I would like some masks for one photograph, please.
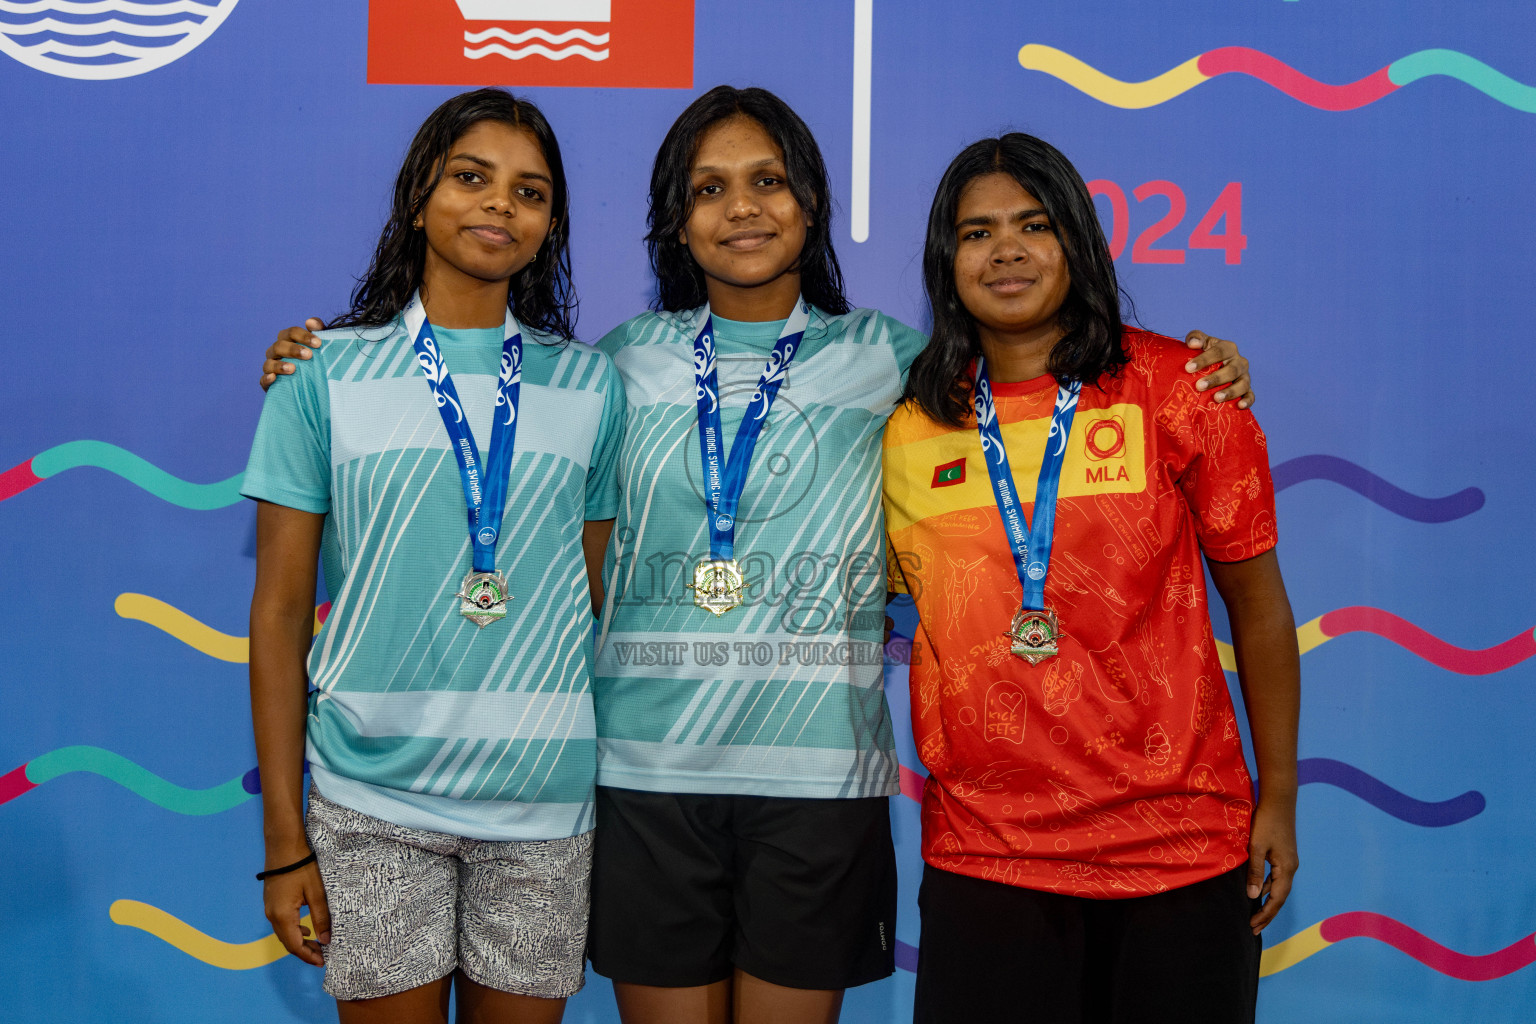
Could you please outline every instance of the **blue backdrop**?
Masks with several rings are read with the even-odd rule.
[[[1525,1021],[1536,989],[1536,881],[1521,855],[1536,837],[1532,519],[1536,441],[1524,391],[1535,361],[1525,335],[1536,220],[1536,64],[1530,56],[1536,10],[1515,2],[1447,5],[1421,0],[1251,0],[1244,2],[801,0],[746,5],[698,0],[692,21],[693,88],[530,87],[559,132],[570,171],[581,336],[592,340],[645,305],[651,290],[641,244],[649,163],[668,124],[695,94],[720,81],[770,87],[803,113],[825,148],[840,206],[836,238],[854,301],[921,324],[920,240],[932,189],[950,156],[973,138],[1015,126],[1056,142],[1094,182],[1108,230],[1125,238],[1118,266],[1147,326],[1172,334],[1196,327],[1239,340],[1253,361],[1279,494],[1282,560],[1305,651],[1298,888],[1267,934],[1261,1021]],[[313,969],[274,953],[251,874],[262,860],[244,662],[254,511],[235,494],[260,405],[258,358],[278,327],[340,310],[381,226],[387,191],[410,133],[456,86],[393,85],[386,54],[369,70],[369,4],[283,0],[0,0],[0,138],[11,182],[0,194],[9,370],[0,377],[0,526],[6,570],[0,588],[0,1014],[16,1020],[327,1020],[335,1013]],[[908,1020],[916,928],[917,804],[893,798],[903,870],[903,971],[849,995],[847,1021]],[[463,64],[490,81],[552,81],[551,57],[490,54]],[[606,982],[592,977],[567,1020],[616,1020]],[[906,767],[920,773],[907,728],[904,670],[887,678]],[[635,3],[613,0],[613,49],[620,48]],[[575,82],[599,62],[577,52],[555,69]],[[859,60],[859,15],[869,16],[869,62]],[[439,81],[478,84],[447,64]]]

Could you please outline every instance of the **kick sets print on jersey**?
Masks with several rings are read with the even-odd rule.
[[[1128,329],[1129,365],[1116,377],[1083,387],[1063,466],[1046,600],[1062,617],[1061,655],[1034,667],[1010,655],[1005,633],[1021,592],[973,423],[949,428],[904,405],[891,419],[883,445],[891,588],[911,593],[921,615],[910,676],[918,753],[932,774],[924,795],[926,858],[944,869],[1033,888],[1102,897],[1148,894],[1213,876],[1245,860],[1252,792],[1238,729],[1209,623],[1201,551],[1226,562],[1255,557],[1275,544],[1275,517],[1263,435],[1251,414],[1208,402],[1183,370],[1188,354],[1179,342]],[[1032,497],[1056,395],[1055,381],[1051,377],[993,385],[1001,429],[1023,497]]]

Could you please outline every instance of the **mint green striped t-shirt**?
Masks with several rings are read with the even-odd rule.
[[[703,312],[644,314],[616,328],[598,346],[613,358],[628,392],[629,419],[618,471],[621,499],[605,567],[606,599],[600,628],[596,675],[599,785],[655,791],[825,798],[873,797],[897,792],[897,768],[883,687],[884,541],[880,468],[882,427],[900,399],[907,370],[927,338],[872,309],[834,317],[815,309],[760,436],[736,517],[735,552],[747,584],[747,603],[719,617],[693,603],[692,565],[709,555],[692,348]],[[742,323],[714,317],[723,437],[730,443],[783,323]]]
[[[624,429],[626,396],[610,358],[595,349],[525,329],[520,408],[497,559],[512,595],[506,618],[482,628],[460,615],[456,593],[472,561],[458,461],[401,321],[391,328],[326,331],[323,346],[291,376],[279,378],[266,396],[242,490],[246,496],[324,515],[322,567],[333,606],[310,651],[307,753],[316,786],[331,801],[403,826],[490,840],[559,839],[591,829],[596,736],[591,688],[592,614],[582,546],[583,521],[614,518],[618,502],[615,469]],[[434,329],[478,447],[487,451],[503,331]]]

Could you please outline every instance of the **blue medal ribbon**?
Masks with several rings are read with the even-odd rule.
[[[418,364],[429,385],[447,432],[458,463],[467,510],[468,529],[473,549],[473,570],[485,573],[495,572],[495,551],[505,510],[509,473],[514,450],[521,379],[522,349],[521,329],[509,308],[505,320],[503,345],[487,460],[483,462],[444,358],[434,336],[418,292],[402,313],[408,334],[412,337]]]
[[[757,440],[789,366],[801,342],[808,323],[810,309],[803,299],[798,299],[769,357],[728,452],[723,451],[719,393],[712,316],[707,305],[704,310],[704,323],[693,344],[700,447],[706,496],[709,508],[710,556],[713,560],[731,560],[734,556],[735,518]]]
[[[978,357],[975,372],[974,406],[985,461],[1023,591],[1022,608],[1027,611],[1045,611],[1044,592],[1053,542],[1054,519],[1060,478],[1068,440],[1081,389],[1081,381],[1059,386],[1035,494],[1033,522],[1026,525],[1000,428],[984,357]]]

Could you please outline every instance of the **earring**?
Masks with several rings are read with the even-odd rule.
[[[530,260],[530,264],[537,261],[538,255],[536,252]]]

